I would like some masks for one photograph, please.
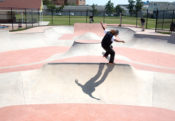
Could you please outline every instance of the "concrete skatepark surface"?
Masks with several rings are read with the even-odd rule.
[[[12,33],[7,31],[0,31],[1,36],[0,41],[0,59],[1,57],[0,67],[0,121],[55,121],[59,120],[64,121],[73,121],[84,120],[95,121],[99,120],[110,121],[171,121],[175,121],[175,88],[175,50],[175,46],[170,36],[155,33],[151,30],[147,30],[142,33],[140,28],[126,27],[118,27],[114,25],[106,25],[108,30],[117,28],[120,32],[119,37],[127,42],[125,44],[119,43],[112,44],[116,53],[114,65],[109,65],[107,60],[101,56],[103,51],[100,44],[104,34],[100,24],[88,24],[78,23],[73,26],[51,26],[34,28],[24,31]]]

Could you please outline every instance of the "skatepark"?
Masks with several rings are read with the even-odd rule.
[[[0,79],[0,121],[27,121],[31,119],[30,121],[80,121],[84,120],[91,121],[165,121],[174,121],[175,119],[175,67],[175,41],[170,35],[157,33],[152,30],[145,30],[143,33],[140,28],[130,27],[125,26],[121,27],[114,25],[106,24],[107,30],[115,29],[119,29],[119,38],[127,43],[113,43],[115,54],[115,64],[112,65],[108,64],[108,60],[102,56],[103,50],[101,46],[101,41],[104,35],[104,32],[100,24],[96,23],[92,24],[77,23],[72,26],[47,26],[37,27],[22,31],[14,32],[9,32],[5,30],[0,30]]]

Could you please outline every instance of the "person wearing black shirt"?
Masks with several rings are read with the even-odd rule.
[[[144,31],[145,19],[143,17],[139,20],[141,21],[142,31]]]
[[[104,55],[102,55],[106,58],[107,58],[109,54],[110,56],[109,64],[113,64],[114,62],[115,55],[115,51],[113,49],[112,44],[115,40],[115,42],[120,42],[125,43],[125,41],[121,40],[120,41],[117,37],[119,33],[119,31],[117,30],[106,31],[105,27],[104,27],[102,22],[100,22],[100,23],[102,27],[105,32],[105,35],[102,40],[101,44],[102,48],[106,51]]]

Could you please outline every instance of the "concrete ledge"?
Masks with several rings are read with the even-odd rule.
[[[175,32],[172,32],[170,38],[169,36],[169,41],[167,42],[171,43],[174,43],[175,45]]]

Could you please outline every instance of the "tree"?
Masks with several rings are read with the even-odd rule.
[[[124,9],[121,8],[120,5],[117,5],[115,8],[116,14],[119,15],[121,14],[119,13],[123,13]]]
[[[106,5],[105,8],[107,14],[110,15],[113,13],[114,9],[114,4],[110,1],[112,0],[109,0]]]
[[[53,1],[54,0],[43,0],[43,4],[46,5],[49,10],[53,10],[57,8],[56,7]]]
[[[49,9],[52,10],[56,9],[56,6],[54,4],[51,4],[47,5],[48,10]]]
[[[43,0],[43,4],[47,6],[48,5],[50,4],[50,0]]]
[[[135,7],[137,13],[139,11],[142,10],[143,4],[142,0],[136,0],[136,4]]]
[[[92,7],[92,13],[94,17],[94,14],[98,13],[97,12],[96,5],[94,4],[90,7]]]
[[[134,10],[135,4],[134,6],[135,2],[134,0],[128,0],[129,4],[128,7],[130,15],[132,16],[134,12]]]

